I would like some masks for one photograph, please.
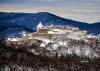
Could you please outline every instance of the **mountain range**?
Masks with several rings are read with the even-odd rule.
[[[10,37],[12,36],[21,37],[23,31],[28,31],[30,33],[36,31],[37,27],[37,26],[40,22],[45,26],[53,24],[54,25],[58,25],[65,26],[67,25],[71,27],[80,27],[78,28],[82,31],[87,31],[87,34],[91,34],[97,36],[100,41],[100,28],[99,30],[100,26],[100,22],[89,24],[84,22],[80,22],[69,19],[62,18],[53,14],[47,12],[31,13],[12,13],[0,12],[0,38],[5,37]]]

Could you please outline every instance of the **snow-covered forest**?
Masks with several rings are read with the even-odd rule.
[[[41,41],[36,42],[31,45],[33,46],[27,46],[26,42],[24,45],[18,46],[20,47],[13,45],[15,44],[11,44],[11,46],[9,46],[5,45],[5,43],[4,39],[1,39],[0,42],[0,46],[1,44],[0,49],[0,71],[63,71],[61,70],[66,71],[72,71],[74,70],[79,71],[84,70],[89,71],[93,70],[96,71],[100,70],[100,66],[99,61],[100,63],[100,58],[96,58],[96,57],[91,59],[85,56],[78,56],[75,54],[68,54],[65,56],[62,54],[58,59],[58,54],[61,53],[64,53],[68,49],[70,49],[62,46],[66,44],[64,43],[61,47],[59,46],[56,51],[58,51],[59,52],[55,54],[57,55],[53,57],[49,57],[45,55],[41,56],[43,55],[35,55],[31,52],[30,51],[34,49],[35,54],[37,51],[38,53],[38,48],[39,48],[41,47],[37,46],[41,44]],[[76,49],[77,48],[71,47],[70,50],[72,49]],[[77,43],[73,43],[73,47],[77,45],[74,45],[75,44]],[[72,42],[76,42],[73,40],[69,40]],[[54,40],[59,40],[55,38]],[[52,51],[52,52],[55,50],[49,50]],[[82,43],[84,42],[80,42],[80,44]],[[50,44],[51,43],[47,44],[50,45]],[[52,42],[51,44],[53,45]],[[72,46],[72,43],[70,43],[71,44]],[[56,43],[58,43],[57,41]],[[69,44],[68,42],[67,44]],[[60,45],[59,43],[58,45]],[[49,47],[47,48],[49,49]],[[84,50],[83,48],[82,50]],[[73,53],[75,53],[74,51]],[[15,48],[16,47],[18,48]]]

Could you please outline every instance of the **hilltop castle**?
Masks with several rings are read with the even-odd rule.
[[[97,40],[97,37],[93,35],[87,35],[87,31],[80,31],[79,28],[72,27],[66,26],[61,26],[53,25],[53,24],[50,26],[43,26],[41,22],[37,25],[37,31],[32,33],[28,34],[29,33],[24,31],[22,34],[22,38],[18,39],[17,37],[16,40],[15,39],[15,37],[13,41],[25,41],[23,40],[33,39],[42,38],[49,39],[59,36],[64,35],[68,37],[70,39],[79,40],[83,40],[87,42],[88,42],[88,39],[92,39]]]
[[[52,24],[51,26],[46,26],[44,27],[41,22],[40,22],[37,27],[37,32],[34,32],[29,34],[30,37],[37,37],[50,38],[61,35],[67,35],[70,39],[81,40],[82,38],[82,40],[87,38],[91,39],[89,38],[97,40],[97,37],[92,35],[87,35],[87,32],[85,31],[80,31],[79,28],[77,28],[66,26],[57,26]]]
[[[24,45],[22,46],[26,45],[26,47],[34,47],[35,44],[37,46],[37,50],[33,49],[35,50],[31,50],[32,53],[37,54],[46,55],[51,57],[56,55],[57,52],[58,56],[61,56],[61,54],[65,55],[69,54],[73,54],[74,53],[78,55],[85,55],[91,57],[91,58],[95,56],[99,56],[96,54],[94,53],[96,52],[91,52],[91,48],[95,48],[99,45],[95,42],[97,41],[97,37],[92,35],[87,35],[87,32],[85,31],[80,31],[79,28],[77,28],[66,26],[61,26],[53,25],[53,24],[50,26],[43,26],[41,22],[37,25],[37,31],[32,33],[28,34],[28,32],[23,32],[22,34],[22,38],[8,38],[7,42],[8,44],[6,45],[11,46],[12,43],[16,45],[16,44],[20,46]],[[17,49],[17,46],[16,47]]]

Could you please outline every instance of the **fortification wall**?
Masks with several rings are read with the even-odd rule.
[[[40,29],[39,28],[38,33],[49,33],[46,31],[52,31],[48,29]]]
[[[87,32],[86,31],[82,31],[82,35],[85,36],[87,36]]]
[[[79,32],[79,28],[74,28],[73,31],[75,32]]]
[[[34,37],[38,37],[47,38],[51,38],[60,34],[51,34],[43,33],[45,34],[37,33],[32,35]],[[62,35],[61,33],[60,35]]]

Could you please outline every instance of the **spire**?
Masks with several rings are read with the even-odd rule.
[[[51,28],[53,25],[52,23]]]
[[[36,27],[43,27],[42,23],[40,22],[38,26]]]

